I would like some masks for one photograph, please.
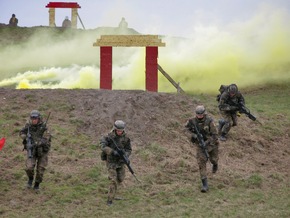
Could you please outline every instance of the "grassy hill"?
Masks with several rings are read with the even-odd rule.
[[[1,137],[7,137],[6,144],[0,152],[0,217],[290,217],[289,175],[290,153],[289,143],[290,121],[289,100],[290,84],[279,84],[253,88],[248,90],[241,90],[245,97],[247,105],[262,124],[252,121],[244,116],[240,116],[238,126],[232,129],[228,141],[220,143],[220,167],[218,173],[214,175],[210,173],[211,164],[208,164],[209,192],[205,194],[200,192],[201,186],[194,148],[185,135],[183,127],[187,119],[193,116],[193,110],[198,103],[203,103],[216,122],[219,118],[217,104],[213,95],[186,95],[138,91],[80,90],[22,90],[0,89],[1,114],[0,112]],[[51,112],[49,126],[53,135],[52,148],[49,158],[49,164],[39,195],[25,188],[27,178],[24,170],[26,154],[22,149],[21,138],[17,135],[32,109],[38,109],[45,117]],[[124,200],[115,201],[111,208],[106,205],[108,182],[105,164],[100,159],[99,137],[111,130],[114,119],[124,119],[127,123],[127,131],[132,140],[133,152],[131,159],[132,167],[141,183],[136,182],[133,176],[127,170],[126,179],[117,194]]]

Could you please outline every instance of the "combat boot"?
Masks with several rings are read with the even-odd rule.
[[[218,169],[218,164],[213,164],[212,169],[212,173],[216,173]]]
[[[29,179],[27,183],[27,187],[28,189],[32,188],[33,178],[34,177],[29,177]]]
[[[113,204],[112,200],[108,200],[107,203],[108,206],[111,206]]]
[[[226,133],[222,133],[220,137],[221,142],[222,141],[226,141],[227,140],[226,135]]]
[[[225,123],[226,122],[222,119],[221,118],[218,122],[218,135],[221,135],[222,129]]]
[[[39,191],[40,187],[39,188],[40,183],[36,182],[35,182],[33,190],[34,189],[37,193]]]
[[[206,192],[208,191],[208,187],[207,178],[203,179],[202,180],[202,187],[201,192],[205,193]]]

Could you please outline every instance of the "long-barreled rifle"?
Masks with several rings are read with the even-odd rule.
[[[203,151],[208,161],[209,157],[209,156],[206,145],[204,141],[203,135],[200,133],[199,129],[196,124],[197,123],[193,122],[197,137],[197,138],[199,145]]]
[[[33,140],[31,136],[30,129],[29,125],[28,128],[26,140],[27,144],[26,143],[26,148],[28,153],[28,157],[31,158],[33,157]],[[51,112],[49,112],[49,114],[45,122],[45,126],[46,125],[50,116]]]
[[[26,143],[26,148],[28,153],[28,157],[31,158],[33,157],[33,145],[32,140],[33,140],[31,136],[30,129],[29,125],[28,127],[28,130],[26,139],[27,145]]]
[[[131,166],[130,167],[130,162],[129,158],[128,158],[123,150],[119,148],[117,144],[114,140],[115,139],[110,138],[114,144],[115,148],[115,149],[118,153],[121,158],[124,162],[128,168],[130,172],[138,182],[140,182],[137,178]]]
[[[239,109],[238,110],[241,114],[245,114],[247,117],[253,121],[256,121],[261,124],[253,114],[252,115],[250,111],[247,107],[240,103],[236,103],[232,102],[229,104],[235,106]]]

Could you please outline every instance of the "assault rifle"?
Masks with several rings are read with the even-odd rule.
[[[31,158],[33,157],[32,152],[33,154],[33,147],[32,140],[29,127],[28,125],[28,129],[26,141],[27,142],[26,147],[28,153],[28,157]]]
[[[208,161],[209,157],[209,155],[207,150],[206,145],[204,141],[203,136],[200,132],[198,127],[197,126],[195,122],[193,122],[195,130],[197,134],[197,138],[199,145],[202,149]]]
[[[232,105],[237,107],[239,112],[244,114],[250,119],[254,121],[256,121],[260,123],[257,119],[253,114],[251,114],[250,110],[242,104],[241,103],[237,103],[231,102],[231,106]]]
[[[119,148],[115,141],[111,138],[110,138],[114,144],[115,146],[115,150],[117,151],[119,155],[126,165],[131,173],[138,182],[140,182],[135,175],[133,170],[131,166],[130,167],[130,162],[129,158],[128,158],[123,150]]]
[[[33,140],[31,136],[30,129],[28,125],[28,130],[26,140],[26,149],[28,153],[28,157],[31,158],[33,157],[33,142],[32,142]],[[45,123],[45,127],[47,123],[51,113],[50,111],[49,114]]]

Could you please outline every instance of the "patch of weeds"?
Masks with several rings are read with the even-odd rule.
[[[13,175],[16,180],[17,180],[21,179],[23,175],[23,171],[15,171],[17,172],[13,172]]]
[[[180,123],[176,121],[170,121],[168,125],[168,128],[171,128],[176,129],[180,127]]]
[[[100,167],[94,167],[88,171],[87,174],[88,177],[95,180],[96,181],[101,177],[102,173]]]
[[[263,202],[265,198],[265,196],[263,192],[261,191],[254,191],[256,192],[251,192],[250,197],[251,201],[258,202]]]
[[[90,148],[92,150],[100,150],[99,145],[97,144],[91,144],[87,147]]]
[[[77,126],[77,127],[81,127],[84,126],[85,122],[84,120],[76,118],[71,118],[69,121],[70,123]]]
[[[18,154],[12,159],[15,161],[24,161],[25,159],[25,158],[22,154]]]
[[[39,111],[43,111],[43,112],[48,110],[52,108],[52,105],[48,103],[44,104],[43,104],[39,106]],[[45,117],[44,114],[43,115],[42,113],[43,117]]]
[[[152,143],[148,148],[153,154],[158,155],[158,156],[163,155],[167,153],[167,150],[163,147],[160,145],[156,143]]]
[[[18,120],[19,119],[18,114],[14,113],[10,113],[6,112],[2,115],[4,116],[6,120]]]
[[[177,188],[179,189],[175,189],[173,192],[175,197],[176,196],[182,196],[183,197],[187,195],[189,190],[187,189],[181,188]]]
[[[31,94],[30,94],[26,94],[28,95],[25,95],[24,99],[28,100],[30,103],[33,99],[34,101],[35,95]]]
[[[139,149],[141,150],[137,150],[139,151],[135,153],[138,153],[138,155],[143,161],[147,162],[151,160],[152,160],[152,156],[153,156],[149,150],[143,149]]]
[[[282,182],[283,180],[283,176],[277,173],[273,173],[275,174],[271,174],[269,177],[275,180]]]
[[[245,180],[245,186],[248,188],[261,188],[263,180],[263,179],[260,175],[256,174],[251,175],[248,179]]]
[[[186,167],[186,163],[184,159],[179,159],[178,162],[177,166],[180,168],[182,168]],[[182,171],[181,170],[181,172],[182,172]]]
[[[167,150],[163,147],[156,143],[152,143],[145,149],[141,149],[136,152],[140,157],[142,159],[147,162],[150,161],[151,161],[152,164],[153,159],[154,160],[158,160],[156,161],[163,159],[165,154],[167,153]]]
[[[232,150],[229,154],[230,157],[235,157],[239,159],[243,158],[244,154],[241,152],[234,150]]]
[[[74,110],[75,108],[75,106],[74,105],[64,104],[60,104],[59,106],[58,104],[58,109],[61,111],[65,111],[70,112]]]
[[[60,143],[62,146],[65,146],[70,144],[69,139],[67,138],[63,138]]]

